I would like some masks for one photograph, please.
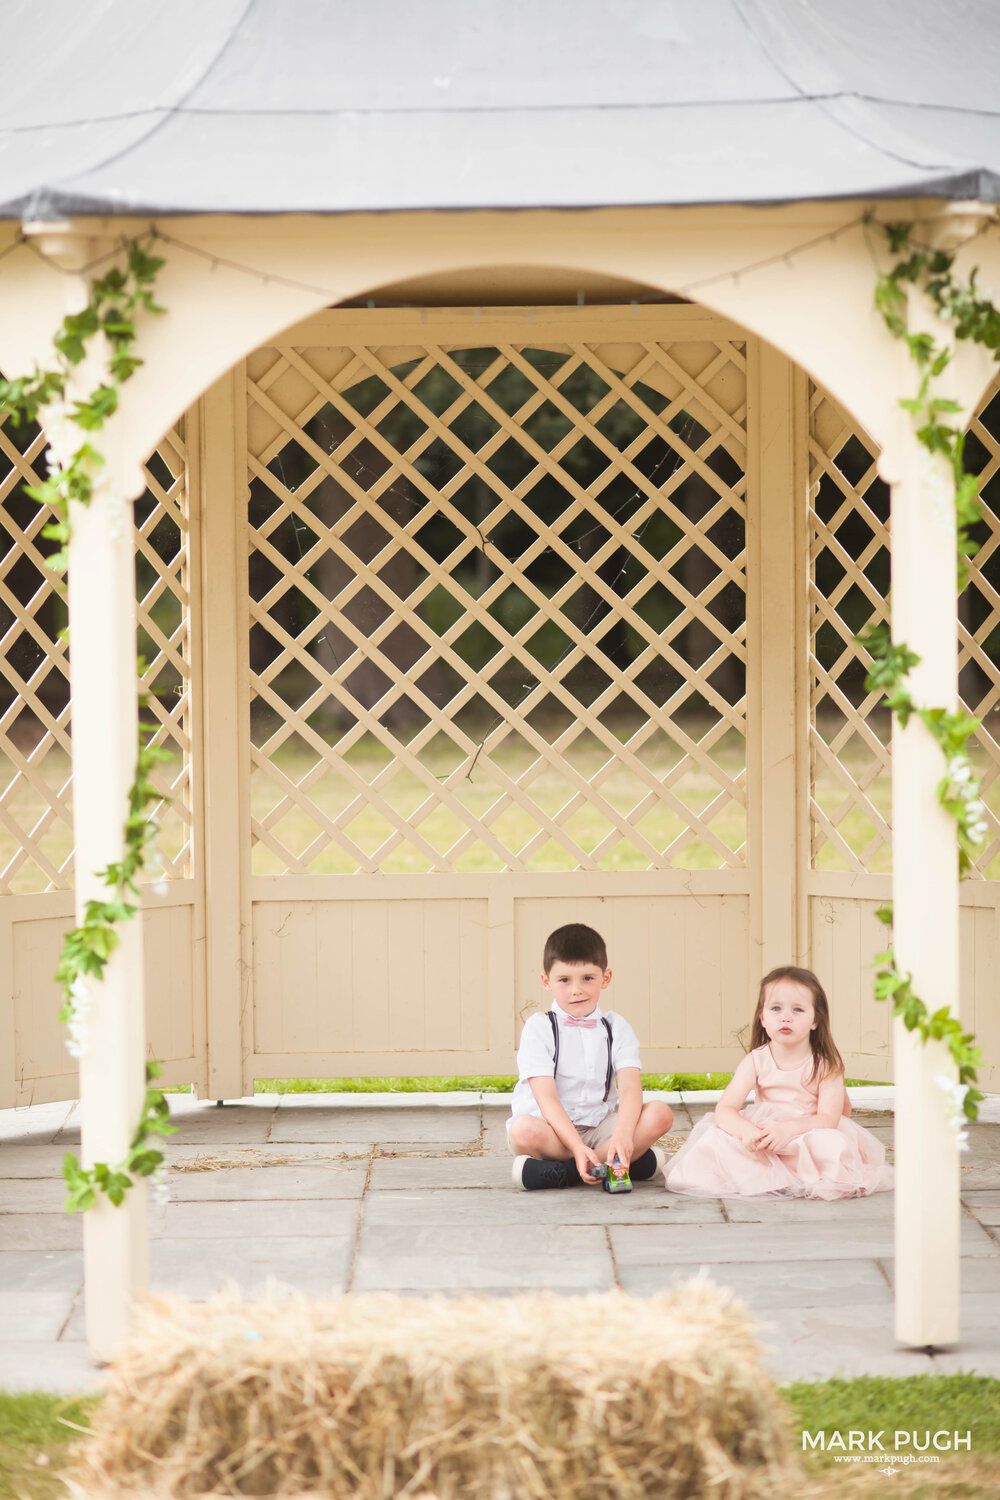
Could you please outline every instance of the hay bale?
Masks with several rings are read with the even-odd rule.
[[[797,1475],[783,1407],[762,1367],[747,1315],[712,1284],[698,1280],[674,1292],[640,1300],[617,1294],[571,1298],[536,1293],[515,1298],[415,1299],[379,1294],[324,1301],[218,1299],[206,1305],[156,1300],[142,1312],[137,1334],[112,1368],[110,1383],[74,1475],[74,1490],[87,1495],[258,1496],[320,1495],[345,1500],[389,1500],[400,1495],[448,1500],[686,1500],[709,1495],[720,1500],[774,1500],[793,1491]]]

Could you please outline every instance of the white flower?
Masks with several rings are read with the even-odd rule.
[[[168,1178],[166,1169],[162,1165],[155,1169],[151,1177],[153,1199],[156,1204],[165,1205],[169,1203],[170,1197]]]
[[[947,1109],[947,1116],[955,1137],[955,1144],[958,1151],[968,1150],[968,1135],[964,1125],[965,1120],[963,1105],[969,1086],[958,1082],[948,1075],[940,1074],[935,1076],[935,1084],[948,1096]]]
[[[72,981],[69,987],[69,991],[74,1003],[75,1009],[79,1012],[87,1012],[92,1002],[92,995],[85,981],[81,975],[77,975]]]

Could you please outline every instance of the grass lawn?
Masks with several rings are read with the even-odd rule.
[[[834,1434],[841,1433],[846,1446],[851,1431],[865,1435],[879,1433],[886,1458],[939,1458],[941,1462],[897,1464],[893,1476],[882,1473],[885,1463],[839,1464],[834,1457],[845,1449],[805,1454],[806,1469],[817,1488],[805,1492],[816,1497],[855,1496],[860,1500],[888,1494],[932,1500],[994,1500],[1000,1492],[1000,1380],[966,1374],[945,1376],[928,1375],[896,1379],[873,1377],[787,1385],[781,1389],[793,1417],[793,1441],[799,1450],[803,1432],[825,1432],[827,1449]],[[970,1435],[970,1449],[936,1452],[932,1442],[922,1453],[913,1446],[913,1434],[922,1446],[927,1434]],[[911,1435],[895,1449],[895,1433]]]
[[[937,1500],[995,1500],[1000,1490],[1000,1380],[970,1375],[908,1377],[904,1379],[867,1378],[788,1385],[780,1391],[789,1409],[793,1443],[798,1451],[802,1430],[825,1432],[827,1444],[835,1433],[883,1431],[882,1445],[889,1449],[895,1432],[917,1433],[921,1443],[924,1433],[971,1433],[971,1452],[941,1452],[939,1464],[901,1466],[890,1479],[878,1471],[883,1465],[837,1465],[830,1454],[808,1453],[805,1460],[809,1483],[802,1496],[830,1500],[835,1496],[904,1495],[910,1500],[923,1496]],[[0,1395],[0,1500],[52,1500],[63,1492],[59,1474],[94,1402],[36,1394]],[[912,1447],[900,1447],[899,1456],[915,1453]]]
[[[477,1076],[435,1077],[310,1078],[292,1079],[259,1079],[255,1081],[255,1093],[322,1093],[331,1092],[354,1093],[398,1093],[476,1091],[498,1093],[511,1092],[517,1080],[515,1075],[481,1075]],[[732,1076],[728,1073],[705,1074],[643,1074],[642,1079],[643,1088],[662,1090],[700,1090],[724,1088]]]
[[[516,1083],[516,1075],[447,1076],[407,1077],[262,1079],[255,1080],[255,1093],[403,1093],[473,1091],[501,1093],[510,1092]],[[703,1073],[642,1074],[642,1087],[648,1090],[683,1091],[691,1092],[724,1089],[731,1079],[732,1073]],[[868,1084],[871,1080],[847,1079],[846,1083],[851,1086]],[[187,1092],[186,1088],[175,1088],[163,1092]]]
[[[45,1500],[65,1495],[65,1488],[58,1474],[68,1460],[68,1451],[80,1436],[77,1429],[87,1427],[88,1411],[94,1406],[94,1398],[79,1400],[34,1393],[10,1395],[0,1393],[0,1497],[4,1500]]]

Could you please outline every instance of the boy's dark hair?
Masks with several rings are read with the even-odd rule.
[[[572,923],[560,927],[550,934],[545,945],[543,959],[543,971],[547,976],[556,962],[571,963],[591,963],[600,968],[602,973],[608,969],[607,949],[604,940],[594,929],[579,923]]]

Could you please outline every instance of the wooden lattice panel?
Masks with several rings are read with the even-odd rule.
[[[984,515],[976,535],[982,544],[971,565],[969,584],[959,603],[959,678],[962,699],[971,713],[983,722],[976,736],[976,770],[980,774],[988,833],[975,870],[987,878],[1000,879],[1000,628],[1000,383],[997,379],[972,422],[965,446],[965,462],[979,474]]]
[[[881,693],[865,693],[864,680],[871,658],[855,639],[867,626],[887,621],[890,565],[889,493],[877,476],[874,447],[827,394],[813,386],[810,393],[810,612],[812,860],[815,868],[877,872],[891,868],[890,722],[880,707]],[[970,568],[970,583],[959,604],[959,657],[961,698],[967,709],[985,722],[974,740],[974,759],[983,784],[990,833],[977,865],[978,874],[1000,876],[1000,797],[997,705],[1000,695],[1000,395],[995,385],[971,424],[965,459],[981,476],[985,518],[978,532],[984,544]]]
[[[887,486],[878,478],[874,450],[831,397],[811,385],[809,421],[810,483],[810,562],[809,585],[811,699],[810,730],[812,842],[813,864],[820,869],[885,870],[890,862],[888,719],[877,707],[883,695],[864,691],[864,679],[872,660],[855,638],[867,627],[888,619],[889,551],[889,500]]]
[[[262,348],[248,362],[253,866],[257,873],[575,869],[742,865],[745,833],[745,350],[735,342],[531,345],[497,341],[479,346]]]
[[[36,483],[44,476],[45,435],[35,427],[16,427],[0,412],[0,892],[25,893],[72,887],[72,796],[68,647],[62,633],[67,616],[59,581],[44,564],[54,547],[40,535],[53,516],[23,494],[21,485]],[[173,801],[157,810],[164,829],[160,840],[168,876],[189,873],[191,844],[189,711],[188,538],[183,440],[176,431],[165,440],[146,466],[149,489],[135,506],[136,570],[140,652],[148,663],[141,682],[159,726],[156,739],[174,752],[171,761],[158,768],[157,780]]]

